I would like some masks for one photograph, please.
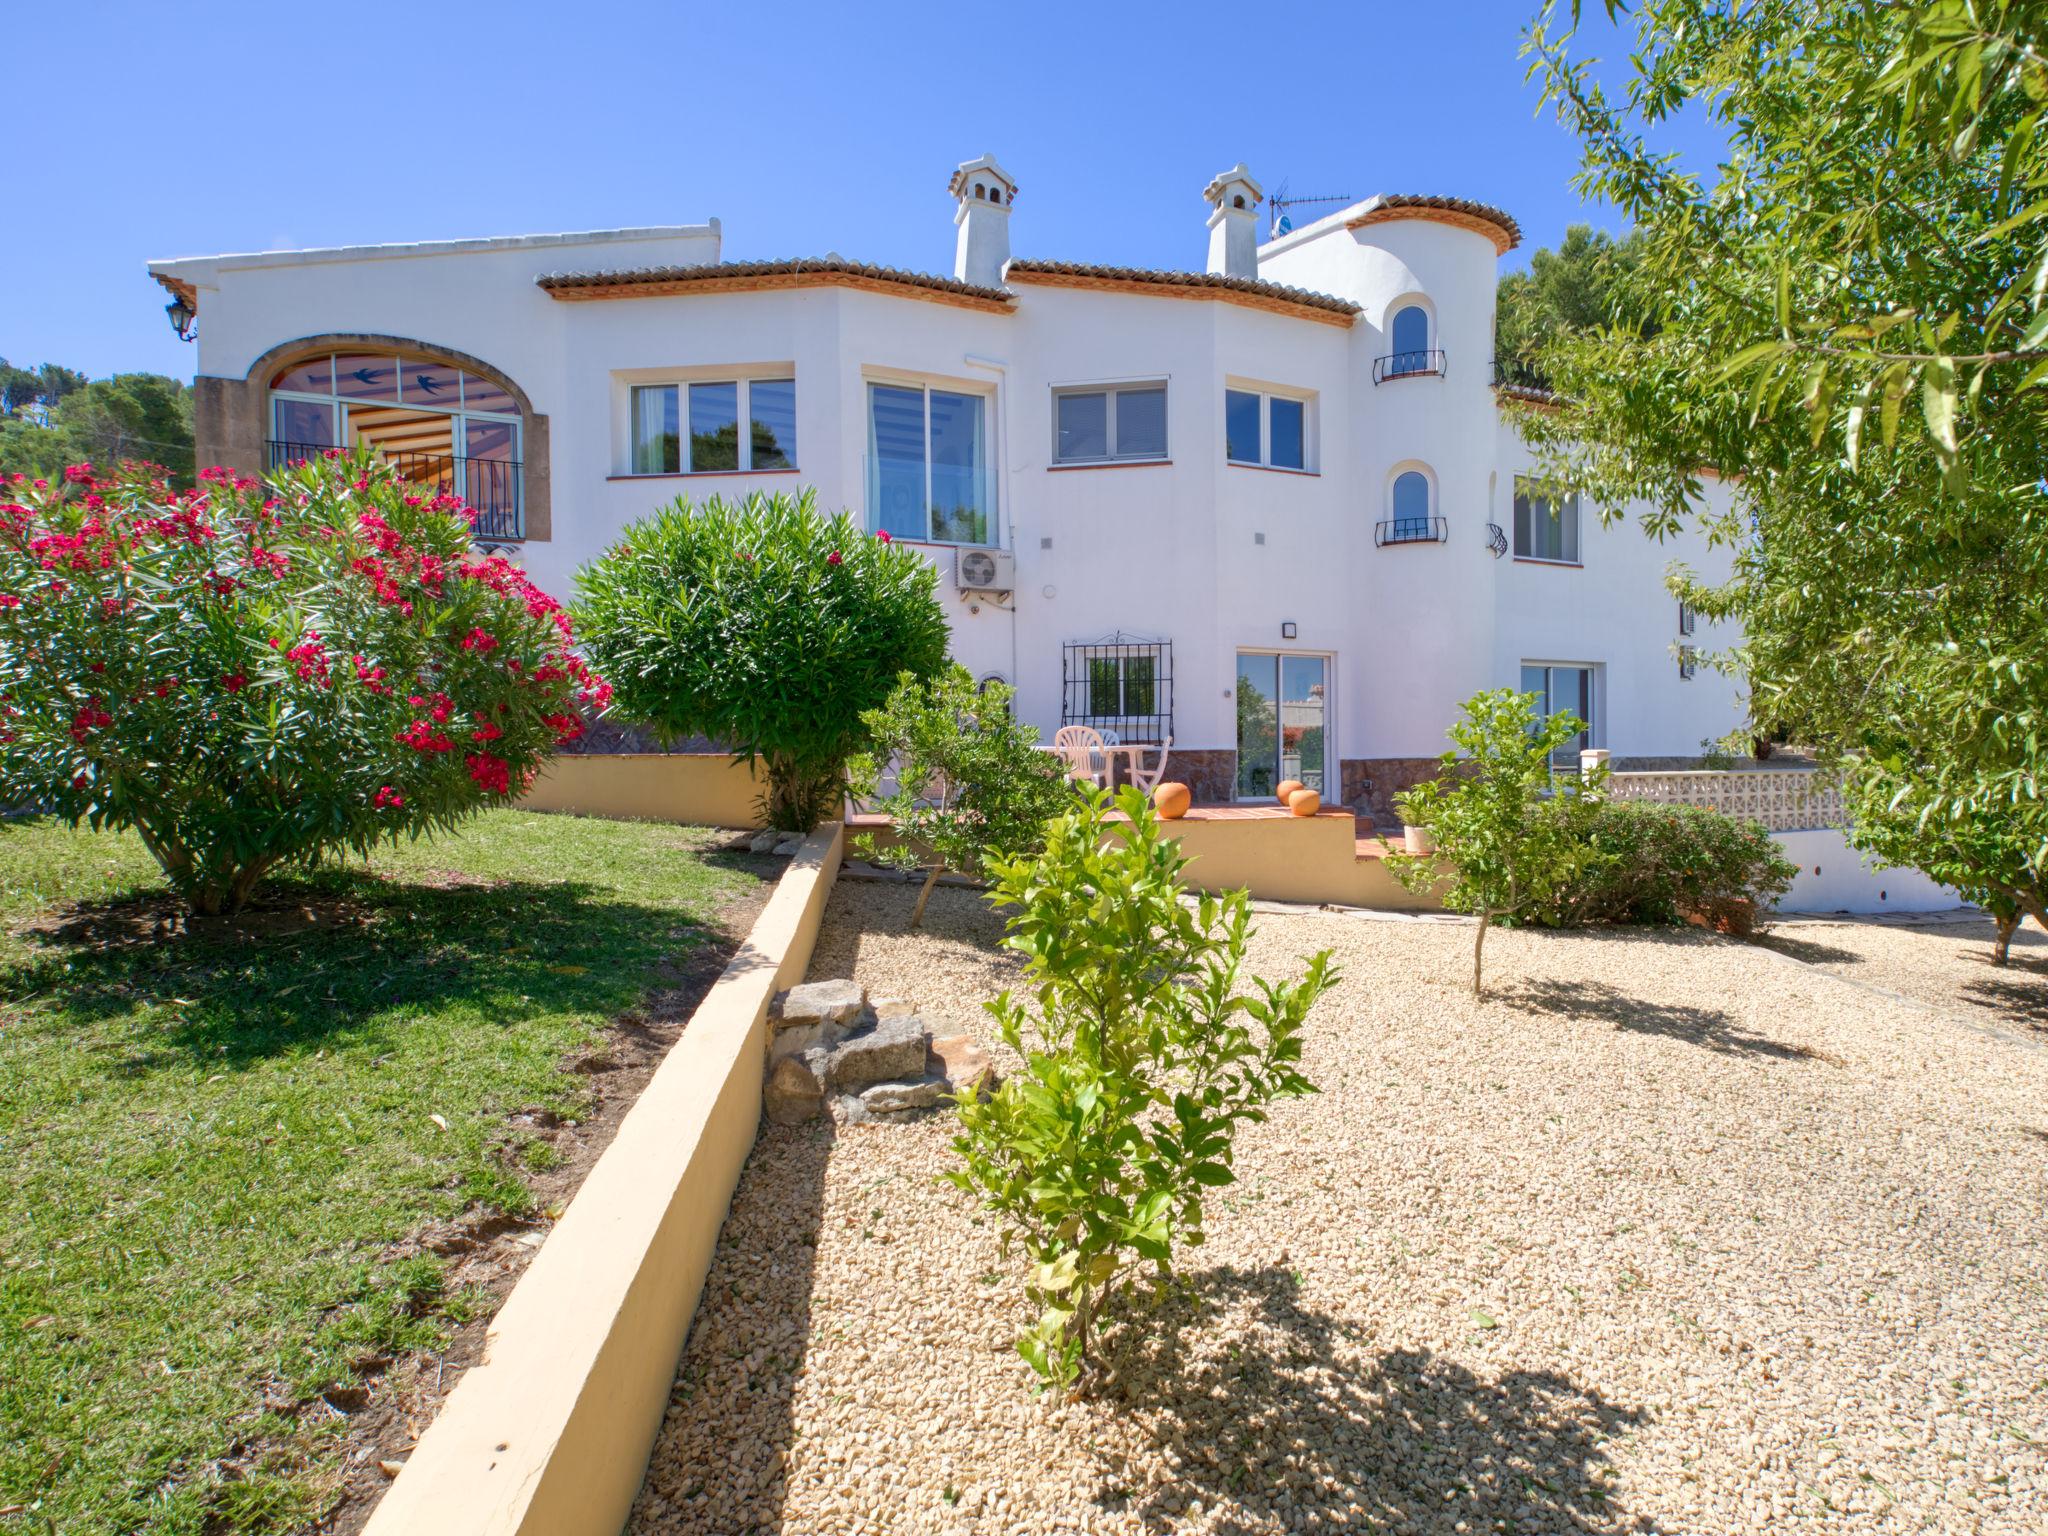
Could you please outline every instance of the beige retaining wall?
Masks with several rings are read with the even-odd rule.
[[[1184,876],[1190,885],[1215,893],[1242,888],[1258,899],[1412,912],[1441,910],[1438,895],[1410,893],[1395,880],[1380,858],[1358,857],[1356,821],[1348,811],[1329,811],[1310,817],[1283,816],[1162,821],[1161,828],[1178,839],[1182,852],[1191,859]]]
[[[698,1008],[491,1325],[483,1358],[456,1386],[365,1529],[370,1536],[617,1536],[630,1510],[662,1419],[683,1344],[731,1197],[759,1124],[767,1008],[776,991],[802,980],[843,852],[843,827],[831,823],[805,841],[741,948]]]
[[[758,828],[763,824],[757,804],[766,784],[750,761],[737,761],[724,754],[564,754],[552,758],[523,798],[520,808],[619,819],[658,820],[737,828]]]

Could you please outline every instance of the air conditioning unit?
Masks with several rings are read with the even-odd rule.
[[[956,552],[956,587],[963,592],[979,592],[1006,595],[1014,590],[1014,553],[1000,550],[963,548]]]

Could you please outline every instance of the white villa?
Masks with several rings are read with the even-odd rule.
[[[1508,213],[1451,197],[1376,196],[1259,244],[1260,187],[1240,164],[1203,189],[1207,261],[1171,272],[1012,257],[1017,183],[987,156],[951,175],[956,247],[951,275],[922,275],[842,258],[725,262],[719,223],[153,261],[149,270],[197,320],[199,458],[253,472],[327,445],[373,443],[418,479],[452,486],[482,511],[479,539],[515,548],[538,582],[568,599],[579,567],[662,502],[806,486],[936,561],[962,662],[1017,686],[1019,711],[1047,736],[1065,722],[1115,730],[1125,742],[1171,740],[1171,770],[1204,801],[1263,800],[1288,776],[1384,822],[1392,793],[1428,772],[1460,700],[1484,686],[1521,685],[1590,720],[1588,739],[1623,767],[1679,767],[1741,719],[1733,682],[1688,663],[1692,624],[1662,581],[1673,560],[1712,572],[1726,562],[1692,534],[1666,544],[1524,493],[1528,454],[1502,409],[1492,370],[1497,263],[1520,239]],[[1191,194],[1187,249],[1202,247]]]

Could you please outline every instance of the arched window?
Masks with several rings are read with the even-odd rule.
[[[1388,325],[1392,353],[1384,360],[1383,375],[1388,377],[1425,373],[1433,374],[1441,371],[1441,355],[1432,349],[1430,316],[1422,305],[1409,303],[1395,311]]]
[[[502,385],[454,364],[426,357],[366,352],[324,353],[298,359],[271,377],[268,461],[273,468],[335,448],[372,447],[396,465],[403,476],[420,487],[458,495],[478,511],[478,528],[516,538],[520,527],[521,419],[518,403]]]
[[[1446,534],[1445,520],[1436,514],[1433,504],[1435,491],[1430,475],[1420,468],[1408,468],[1397,473],[1390,486],[1388,516],[1378,525],[1375,542],[1380,545],[1444,541]]]
[[[1395,479],[1392,492],[1392,513],[1397,522],[1419,519],[1426,520],[1430,514],[1430,488],[1427,476],[1419,471],[1410,470],[1402,473]]]

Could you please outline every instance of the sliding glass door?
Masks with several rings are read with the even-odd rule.
[[[1270,799],[1280,781],[1295,779],[1321,794],[1329,794],[1326,778],[1328,734],[1329,658],[1268,652],[1239,653],[1237,687],[1237,798]]]

